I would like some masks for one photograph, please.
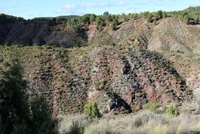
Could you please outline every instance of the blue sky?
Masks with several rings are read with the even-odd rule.
[[[150,11],[151,12],[160,10],[167,11],[175,11],[182,10],[190,6],[200,6],[200,1],[198,0],[108,0],[55,0],[0,0],[0,13],[3,13],[16,16],[22,17],[26,19],[28,19],[36,17],[53,17],[63,15],[83,15],[89,13],[94,13],[98,15],[102,14],[106,11],[107,11],[112,14],[131,13],[138,13],[146,11]]]

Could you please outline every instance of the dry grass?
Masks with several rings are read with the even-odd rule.
[[[59,119],[60,120],[59,127],[59,133],[62,134],[66,134],[70,132],[70,128],[73,124],[74,123],[78,123],[80,127],[81,126],[85,126],[89,125],[90,122],[88,118],[86,117],[88,116],[82,115],[72,115],[68,116],[60,116]]]
[[[61,134],[65,134],[69,133],[72,122],[80,122],[78,123],[84,126],[84,133],[87,134],[176,134],[174,133],[181,134],[195,134],[200,132],[200,115],[196,115],[182,114],[180,116],[176,117],[170,117],[164,114],[156,114],[149,111],[142,111],[135,114],[124,115],[120,115],[116,116],[109,114],[102,117],[101,119],[89,120],[86,116],[82,115],[72,116],[62,117],[63,119],[60,123],[59,131]]]

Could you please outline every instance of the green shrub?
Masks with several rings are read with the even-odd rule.
[[[179,111],[176,106],[170,106],[170,107],[166,109],[166,113],[167,115],[178,116],[179,115]]]
[[[96,102],[92,103],[88,105],[85,105],[84,108],[84,114],[88,116],[88,117],[92,119],[93,118],[99,118],[100,117],[100,113],[97,106]]]
[[[76,47],[81,47],[81,45],[79,41],[76,41]]]
[[[57,133],[56,128],[57,120],[54,120],[52,117],[52,113],[49,111],[47,102],[46,101],[42,96],[38,96],[34,95],[30,100],[32,114],[31,121],[31,129],[32,133],[38,134],[41,133],[51,134],[55,134]]]
[[[104,29],[102,29],[103,25],[101,21],[100,24],[98,28],[98,29],[100,32]]]
[[[74,123],[70,126],[69,131],[70,132],[65,134],[83,134],[84,132],[84,126],[77,122],[72,122]]]
[[[152,17],[153,17],[151,13],[148,13],[147,21],[150,22],[152,22]]]
[[[155,103],[149,102],[151,103],[145,103],[147,104],[143,105],[143,109],[153,111],[151,112],[155,112],[158,107],[160,107],[160,104],[159,103]]]
[[[117,45],[115,43],[111,43],[108,45],[115,47]]]
[[[157,25],[157,21],[155,19],[153,22],[154,27],[155,26]]]
[[[111,29],[112,31],[116,30],[116,24],[113,22],[111,25]]]

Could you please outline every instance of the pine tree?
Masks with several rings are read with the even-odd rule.
[[[28,82],[23,79],[23,70],[19,63],[19,59],[15,59],[10,63],[4,64],[9,66],[9,70],[3,73],[3,77],[0,82],[0,99],[1,97],[0,106],[0,115],[2,118],[1,120],[5,131],[3,132],[6,134],[23,132],[24,133],[28,133],[28,125],[30,122],[30,114],[28,101],[27,88],[27,83]]]
[[[194,18],[194,23],[197,24],[199,20],[199,17],[196,15]]]
[[[167,18],[167,14],[164,10],[163,14],[163,18]]]
[[[184,18],[184,22],[187,24],[189,24],[190,18],[189,20],[189,15],[185,15]]]
[[[102,22],[101,18],[99,17],[97,17],[96,20],[96,24],[99,28],[101,22]]]
[[[97,102],[94,102],[88,105],[85,105],[84,108],[84,114],[86,114],[89,118],[93,119],[91,118],[99,118],[101,115],[98,109],[98,107],[96,103]]]
[[[163,17],[163,12],[160,10],[156,12],[156,16],[158,19],[162,19]]]
[[[153,22],[154,26],[158,25],[157,24],[157,21],[155,19]]]
[[[112,22],[111,27],[112,32],[114,30],[116,30],[116,23]]]
[[[109,27],[109,22],[106,22],[106,27]]]
[[[96,15],[92,14],[90,17],[90,22],[92,25],[94,21],[95,23],[96,17]]]
[[[98,28],[100,32],[102,31],[102,27],[103,25],[101,21],[100,24]]]
[[[81,45],[79,41],[76,41],[76,47],[81,47]]]
[[[89,26],[88,21],[85,26],[85,27],[86,32],[89,28]]]
[[[151,13],[149,13],[147,19],[148,22],[152,22],[152,17],[153,17]]]
[[[31,99],[31,102],[29,102],[28,87],[28,83],[27,81],[23,79],[23,69],[19,63],[19,59],[14,59],[10,61],[12,62],[6,62],[4,65],[8,68],[9,68],[7,71],[3,72],[2,77],[0,81],[0,134],[55,134],[56,132],[53,122],[51,118],[51,114],[49,113],[47,104],[46,104],[45,100],[40,97],[35,97]]]
[[[117,28],[116,27],[118,24],[118,22],[117,18],[115,18],[112,23],[111,26],[111,30],[116,30]]]
[[[113,21],[113,22],[117,27],[118,23],[118,19],[116,17]]]
[[[41,96],[35,96],[31,98],[30,102],[32,114],[31,123],[31,133],[36,134],[55,134],[56,132],[56,131],[54,127],[53,121],[51,117],[51,113],[49,111],[48,106],[45,100],[46,99]]]

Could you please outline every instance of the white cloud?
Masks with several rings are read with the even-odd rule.
[[[2,7],[0,7],[0,12],[3,12],[4,8]]]
[[[123,13],[127,14],[132,13],[134,13],[134,9],[129,9],[123,12]]]
[[[91,3],[83,3],[78,6],[82,8],[87,7],[96,7],[97,5],[97,3],[95,2]]]
[[[19,6],[21,5],[15,5],[11,7],[12,9],[17,8],[21,7]]]
[[[68,9],[72,9],[76,7],[76,5],[65,5],[64,8]]]
[[[115,3],[103,3],[105,2],[100,3],[96,2],[88,3],[83,3],[75,5],[67,5],[60,9],[55,12],[59,13],[73,13],[78,11],[78,10],[90,7],[91,8],[98,8],[113,7],[118,7],[125,6],[128,4],[126,3],[122,1],[123,2]]]
[[[150,5],[162,6],[164,6],[162,5],[168,6],[172,5],[176,2],[180,0],[144,0],[136,4],[139,6],[144,5],[149,5],[152,4]]]
[[[57,13],[69,13],[73,11],[77,6],[78,5],[66,5],[61,9],[57,10]]]
[[[101,3],[95,7],[109,7],[113,5],[106,3],[105,3]]]
[[[117,2],[116,6],[126,6],[128,4],[122,1],[118,3]]]
[[[138,4],[139,5],[147,5],[153,2],[153,0],[145,0],[147,1],[143,1]]]
[[[87,7],[92,7],[97,5],[97,3],[95,2],[93,3],[88,3],[84,5]]]

